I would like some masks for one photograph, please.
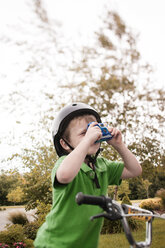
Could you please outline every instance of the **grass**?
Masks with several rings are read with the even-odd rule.
[[[130,246],[126,238],[124,233],[121,233],[119,234],[101,235],[99,244],[99,248],[112,248],[119,247],[126,248],[130,247]],[[152,226],[153,228],[152,243],[150,248],[164,248],[165,246],[165,220],[161,219],[154,219]],[[136,232],[132,232],[133,236],[136,241],[144,241],[145,239],[145,230],[139,230]],[[145,223],[144,224],[145,226]]]

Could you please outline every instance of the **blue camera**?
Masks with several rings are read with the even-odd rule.
[[[113,137],[106,127],[105,127],[103,123],[99,123],[95,125],[97,126],[101,129],[102,135],[101,139],[97,140],[95,143],[106,141],[112,139]],[[87,127],[87,130],[88,128],[92,122],[90,122]]]

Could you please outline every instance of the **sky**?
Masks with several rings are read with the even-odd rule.
[[[35,132],[38,127],[38,123],[41,117],[41,112],[47,110],[46,101],[42,94],[43,89],[50,93],[54,92],[54,78],[48,69],[51,67],[59,72],[59,81],[62,77],[63,71],[55,65],[54,61],[50,60],[50,54],[57,61],[65,65],[66,57],[57,57],[53,46],[49,46],[49,42],[50,36],[45,32],[43,34],[33,9],[33,1],[27,0],[0,0],[0,68],[0,110],[1,114],[0,131],[0,169],[6,165],[5,158],[16,152],[20,152],[22,147],[30,143],[29,132]],[[164,0],[59,0],[43,0],[42,2],[49,14],[52,23],[54,22],[58,24],[58,29],[62,32],[65,37],[65,42],[79,45],[92,42],[93,32],[99,24],[99,17],[103,14],[104,4],[110,4],[112,9],[116,10],[126,23],[134,32],[139,33],[138,47],[143,60],[150,63],[155,69],[154,75],[156,87],[165,87],[164,73],[165,35],[164,22],[165,24],[164,5]],[[42,51],[47,46],[49,47],[47,56]],[[56,36],[54,30],[51,30],[52,39]],[[37,70],[33,70],[33,63],[37,64]],[[7,165],[13,167],[18,165],[11,163]],[[61,97],[56,89],[57,99]],[[44,69],[40,69],[44,65],[41,63],[45,63]],[[47,39],[47,44],[44,43]]]
[[[165,17],[164,12],[165,6],[165,2],[162,0],[122,0],[114,0],[113,3],[115,8],[118,12],[123,18],[130,27],[139,33],[138,47],[144,60],[152,64],[155,71],[155,84],[158,84],[165,88],[164,68],[165,46],[164,48],[165,40],[165,27],[164,29]]]
[[[165,17],[164,12],[165,6],[165,2],[162,0],[94,0],[83,0],[85,1],[77,0],[64,0],[58,1],[58,5],[54,2],[55,9],[51,8],[52,6],[52,0],[47,1],[51,16],[56,15],[57,20],[62,21],[64,25],[63,26],[65,33],[69,37],[73,36],[76,38],[81,33],[89,41],[90,37],[90,33],[97,25],[99,23],[98,18],[101,14],[103,6],[103,3],[108,4],[113,9],[117,11],[123,19],[126,24],[135,32],[139,34],[139,39],[137,43],[139,49],[141,53],[143,59],[148,62],[153,66],[155,73],[155,84],[160,86],[165,88],[164,69],[164,62],[165,50],[164,46],[165,42],[165,27],[164,29]]]

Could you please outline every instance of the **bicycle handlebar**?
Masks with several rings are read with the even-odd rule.
[[[123,228],[128,241],[130,244],[132,248],[145,248],[145,247],[149,248],[150,245],[152,240],[152,222],[154,217],[162,218],[165,219],[165,218],[159,215],[154,215],[151,211],[132,206],[125,204],[120,204],[109,197],[101,196],[85,195],[81,192],[79,192],[76,196],[76,203],[79,205],[83,204],[96,205],[100,206],[105,212],[92,217],[91,220],[98,218],[103,217],[107,218],[111,220],[115,220],[120,219],[122,223]],[[131,216],[144,216],[146,221],[146,237],[145,241],[141,242],[136,242],[133,237],[128,224],[127,219],[126,217],[130,217]],[[140,214],[138,213],[137,215],[137,212],[141,212]]]
[[[79,192],[76,196],[76,201],[78,205],[85,204],[93,205],[97,205],[103,208],[104,209],[106,205],[106,201],[105,196],[97,196],[89,195],[85,195],[81,192]]]

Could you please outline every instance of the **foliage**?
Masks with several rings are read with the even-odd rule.
[[[19,242],[17,241],[21,242],[28,243],[26,242],[27,240],[24,235],[23,228],[22,226],[17,224],[18,225],[14,225],[8,226],[7,230],[1,231],[0,234],[0,238],[1,242],[6,244],[12,247],[13,247],[13,244]],[[32,246],[25,246],[30,248]]]
[[[156,167],[152,165],[151,167],[151,162],[144,161],[146,162],[142,163],[143,171],[142,176],[140,177],[133,178],[129,179],[129,188],[131,192],[129,195],[130,199],[144,199],[150,197],[154,197],[156,193],[156,191],[162,188],[165,188],[165,181],[164,166],[158,166]]]
[[[132,204],[128,196],[129,195],[125,195],[122,200],[122,204],[125,204],[132,205]]]
[[[120,233],[124,230],[123,229],[122,225],[121,220],[116,220],[112,221],[105,218],[104,221],[103,228],[102,226],[101,234],[109,234]],[[137,229],[142,228],[142,226],[141,222],[129,217],[130,218],[127,218],[128,223],[131,230],[139,230]],[[125,196],[124,196],[122,201],[121,204],[125,204],[132,205],[132,204],[129,199],[128,195],[127,195]]]
[[[133,219],[135,218],[129,217],[127,219],[129,226],[132,231],[137,230],[141,228],[142,228],[142,222],[138,220]],[[132,205],[132,204],[128,196],[129,195],[125,195],[122,200],[121,204],[123,204]]]
[[[141,176],[140,177],[130,178],[129,181],[129,188],[131,192],[129,195],[129,197],[131,200],[140,199],[145,199],[147,197],[145,188],[143,184],[143,180]]]
[[[9,246],[5,244],[0,243],[0,248],[8,248]]]
[[[129,188],[129,184],[128,180],[123,180],[120,186],[118,186],[117,193],[118,197],[116,198],[119,199],[117,198],[122,199],[125,195],[129,195],[131,192]],[[113,185],[109,185],[108,188],[108,196],[114,199],[114,193],[116,188],[117,187]]]
[[[121,233],[122,231],[122,225],[120,220],[115,220],[111,221],[113,220],[104,219],[104,224],[101,231],[101,234],[108,234]]]
[[[38,150],[25,150],[25,154],[22,158],[26,167],[30,169],[30,172],[28,172],[24,175],[25,181],[26,182],[24,185],[23,190],[25,195],[26,203],[27,201],[26,209],[34,209],[37,205],[37,200],[44,202],[46,204],[51,203],[52,199],[51,175],[51,171],[54,165],[56,157],[54,153],[54,149],[51,147],[43,146],[38,148]]]
[[[141,201],[140,205],[138,206],[141,208],[146,209],[151,211],[154,210],[161,210],[162,208],[161,199],[159,198],[154,198],[152,199],[148,199]]]
[[[153,178],[151,182],[152,182],[152,183],[149,188],[149,193],[150,197],[154,197],[157,191],[162,188],[165,188],[165,176],[164,169],[165,171],[165,166],[163,166],[155,168],[154,178]]]
[[[37,222],[40,227],[44,222],[46,217],[46,216],[50,211],[52,205],[50,204],[46,204],[43,202],[37,201],[37,213],[36,211],[37,217]]]
[[[17,187],[9,192],[7,196],[8,201],[15,203],[23,203],[24,201],[25,196],[23,190],[19,185],[18,187]]]
[[[37,231],[39,227],[39,226],[38,222],[34,221],[36,222],[30,222],[24,225],[23,227],[24,233],[26,237],[27,238],[33,240],[35,239],[37,232]]]
[[[16,187],[21,186],[22,186],[22,175],[16,170],[5,171],[1,170],[0,177],[0,205],[7,205],[11,204],[8,199],[7,196],[9,193],[10,192],[16,188]]]
[[[14,211],[16,212],[12,212],[8,214],[8,220],[12,222],[13,224],[17,224],[24,225],[28,223],[29,222],[27,217],[26,214],[20,211]]]
[[[5,208],[1,208],[0,206],[0,211],[5,211],[7,209]]]
[[[22,248],[24,247],[29,248],[33,248],[33,240],[27,237],[29,236],[25,234],[24,227],[26,226],[22,227],[24,226],[17,224],[13,224],[15,225],[8,225],[6,230],[0,232],[0,238],[1,242],[0,247],[4,247],[17,248],[17,247]]]
[[[26,247],[26,244],[22,242],[17,242],[12,245],[16,248],[22,248]]]
[[[102,27],[96,34],[96,43],[91,47],[84,47],[82,51],[82,60],[71,68],[77,76],[77,78],[72,85],[62,86],[67,89],[73,87],[77,89],[77,93],[72,96],[73,101],[83,101],[93,106],[102,116],[102,120],[111,125],[118,127],[122,132],[124,142],[128,145],[129,149],[134,153],[141,163],[143,170],[142,178],[147,181],[138,180],[136,185],[131,185],[131,199],[145,198],[155,194],[159,187],[155,187],[153,183],[155,176],[155,166],[163,166],[165,165],[163,144],[164,138],[164,89],[156,89],[152,90],[151,78],[152,70],[150,66],[141,62],[140,55],[136,45],[137,38],[116,12],[112,12],[107,7]],[[102,144],[105,149],[102,153],[106,158],[113,160],[119,160],[119,156],[116,151],[112,148]],[[143,77],[143,84],[139,85],[141,78],[141,74]],[[136,186],[139,188],[136,190]]]
[[[124,143],[129,144],[128,148],[134,153],[141,163],[143,170],[142,177],[130,179],[126,184],[123,180],[122,184],[118,189],[118,195],[121,199],[125,193],[129,195],[130,199],[141,199],[150,196],[154,196],[157,190],[165,187],[164,175],[155,166],[159,168],[164,166],[165,158],[162,151],[161,138],[163,138],[163,133],[164,121],[163,117],[164,111],[164,90],[149,90],[150,86],[150,80],[144,79],[143,81],[144,85],[138,85],[141,80],[140,74],[146,75],[150,77],[152,69],[149,65],[141,63],[140,56],[136,43],[137,37],[124,22],[116,12],[110,11],[108,6],[106,11],[101,29],[95,34],[95,45],[84,47],[80,56],[81,60],[77,63],[73,63],[70,69],[75,76],[75,83],[63,86],[67,91],[69,96],[73,92],[71,88],[74,88],[74,94],[70,97],[74,102],[75,100],[86,102],[96,108],[106,122],[117,127],[122,131]],[[20,157],[24,165],[28,171],[23,176],[16,171],[8,174],[1,173],[0,178],[0,205],[9,204],[9,200],[13,201],[15,198],[17,202],[25,200],[27,203],[26,209],[36,208],[38,199],[41,203],[50,204],[52,195],[51,188],[50,174],[56,159],[54,149],[48,140],[48,135],[44,136],[44,144],[40,144],[30,149],[25,149],[23,154],[16,154],[12,156],[11,161],[15,157]],[[53,29],[48,29],[49,25],[48,16],[39,0],[35,5],[35,10],[43,26],[44,30],[48,32],[51,37],[55,35]],[[119,154],[112,148],[103,143],[102,146],[105,148],[101,154],[111,160],[121,160]],[[52,119],[52,108],[42,120],[42,126],[48,134],[48,120]],[[54,99],[57,95],[46,93],[46,98],[54,103]],[[114,189],[110,188],[109,195],[113,194]],[[16,199],[15,195],[21,195],[20,199]],[[32,67],[36,68],[36,62]],[[45,218],[44,213],[41,222]],[[60,107],[60,104],[56,107]]]
[[[164,209],[165,209],[165,189],[162,188],[156,192],[156,196],[160,197],[161,198],[161,202]]]

